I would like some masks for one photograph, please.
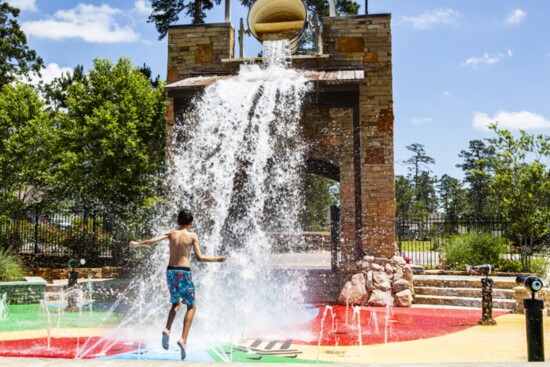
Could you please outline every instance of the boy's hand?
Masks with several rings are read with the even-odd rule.
[[[218,262],[225,262],[227,260],[227,256],[220,256]]]

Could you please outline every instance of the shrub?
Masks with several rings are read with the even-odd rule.
[[[473,232],[469,234],[451,237],[448,242],[443,245],[443,249],[445,256],[445,261],[450,268],[459,269],[463,269],[467,265],[490,264],[497,265],[500,260],[500,255],[505,252],[504,239],[498,238],[486,233],[481,233]]]
[[[18,280],[22,278],[24,274],[22,265],[18,258],[10,251],[7,249],[0,249],[0,281],[9,281]]]

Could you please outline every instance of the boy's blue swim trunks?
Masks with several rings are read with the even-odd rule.
[[[190,268],[177,266],[168,266],[166,273],[168,287],[170,295],[170,302],[173,304],[178,303],[178,298],[181,298],[182,302],[190,306],[195,304],[195,288],[192,279]]]

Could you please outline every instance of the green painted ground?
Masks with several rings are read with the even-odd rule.
[[[94,310],[91,312],[85,309],[80,312],[64,312],[64,310],[56,307],[48,307],[50,321],[48,321],[48,311],[36,303],[32,305],[8,305],[8,311],[7,318],[0,321],[0,332],[45,329],[49,327],[69,328],[104,327],[113,325],[119,320],[122,315],[118,313]]]
[[[283,363],[287,364],[291,363],[300,364],[330,364],[334,362],[329,362],[312,360],[300,359],[298,354],[289,353],[286,355],[268,355],[269,351],[262,351],[261,354],[253,352],[248,352],[235,346],[232,349],[230,344],[227,344],[220,347],[227,358],[233,362],[250,363]],[[213,351],[208,351],[209,355],[217,362],[221,362],[228,361],[222,359],[219,354]],[[220,351],[217,347],[216,351]]]

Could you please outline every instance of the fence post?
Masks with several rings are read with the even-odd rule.
[[[35,223],[34,228],[34,253],[38,253],[39,251],[38,242],[39,224],[40,214],[38,209],[36,209],[35,212],[34,219]]]

